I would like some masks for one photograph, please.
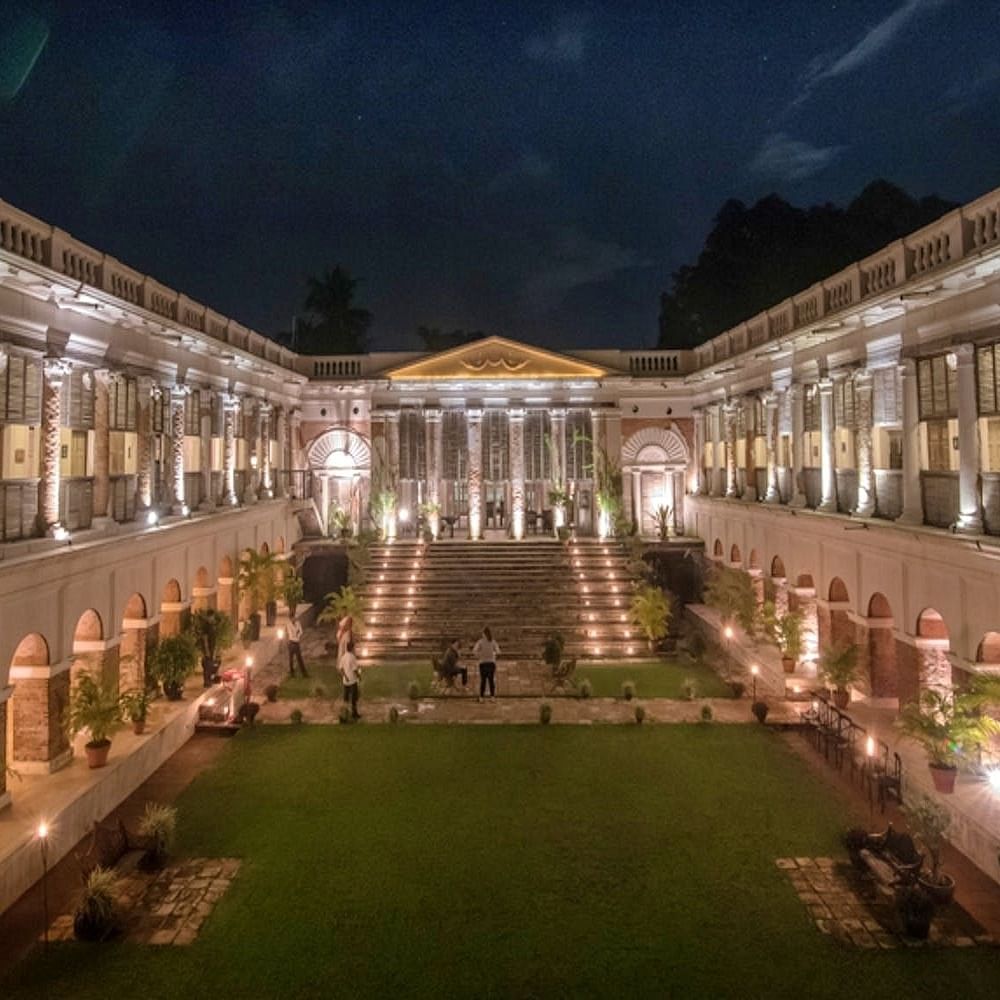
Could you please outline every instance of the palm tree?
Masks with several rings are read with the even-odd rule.
[[[364,352],[367,333],[373,318],[369,310],[352,305],[358,283],[347,270],[338,264],[318,278],[314,276],[307,278],[307,293],[304,304],[310,318],[298,324],[295,337],[297,350],[306,354],[354,354]]]

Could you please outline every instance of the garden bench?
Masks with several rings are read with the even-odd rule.
[[[887,890],[912,882],[920,872],[923,865],[924,856],[917,849],[910,834],[895,831],[890,823],[885,832],[878,834],[870,834],[867,838],[865,846],[860,852],[860,857],[878,884],[880,888]]]
[[[551,669],[551,682],[550,693],[554,693],[557,689],[564,690],[567,686],[575,688],[576,682],[574,677],[577,661],[575,657],[568,660],[562,661],[557,665],[553,665]]]
[[[121,819],[114,822],[103,822],[95,821],[87,844],[83,851],[73,852],[85,880],[96,867],[123,871],[133,869],[149,846],[144,838],[130,835]]]

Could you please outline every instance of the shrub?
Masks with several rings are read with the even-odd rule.
[[[579,697],[586,700],[592,698],[593,688],[591,681],[585,678],[580,684],[578,690]]]
[[[713,721],[714,715],[711,705],[705,704],[701,706],[700,718],[703,723],[708,723]]]
[[[419,701],[421,692],[419,684],[415,679],[408,684],[408,696],[411,701]]]
[[[277,701],[278,693],[278,685],[272,683],[266,686],[265,691],[265,696],[268,702],[273,703]]]
[[[289,716],[289,722],[294,725],[301,725],[304,720],[303,712],[297,708],[292,710]]]
[[[144,868],[162,868],[173,844],[176,830],[177,810],[174,806],[149,802],[146,806],[138,826],[138,834],[148,839],[148,846],[141,863]]]
[[[691,678],[687,678],[683,681],[681,689],[684,700],[693,701],[697,696],[697,686],[695,681]]]
[[[634,714],[636,723],[641,725],[644,721],[646,716],[646,711],[643,705],[640,704],[635,706]]]
[[[179,699],[182,694],[184,681],[194,669],[197,658],[197,650],[194,637],[189,633],[181,633],[161,640],[147,659],[147,671],[150,678],[160,683],[166,696],[173,700]]]
[[[112,935],[118,928],[118,923],[114,898],[114,891],[117,881],[117,874],[110,869],[99,866],[93,869],[85,880],[83,893],[74,914],[74,933],[78,939],[91,941],[102,940]]]
[[[342,705],[339,711],[338,718],[339,724],[346,725],[351,723],[352,719],[350,708],[346,705]]]
[[[68,728],[71,737],[84,730],[89,731],[89,746],[103,746],[109,743],[109,734],[114,725],[120,721],[122,712],[121,702],[117,687],[113,682],[102,680],[99,685],[90,674],[83,674],[80,678],[76,691],[71,696],[69,709]]]
[[[317,684],[313,689],[312,693],[315,698],[326,698],[328,693],[326,687],[322,684]]]
[[[389,708],[388,719],[391,724],[397,724],[400,720],[400,713],[398,708],[394,705]]]
[[[550,723],[552,715],[552,707],[548,702],[544,702],[540,705],[539,720],[542,725],[547,725]]]
[[[630,680],[626,680],[622,684],[621,690],[623,699],[630,702],[635,697],[636,691],[636,686],[634,682]]]
[[[770,708],[766,702],[757,700],[752,704],[752,713],[762,725],[765,722]]]

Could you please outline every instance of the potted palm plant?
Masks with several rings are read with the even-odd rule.
[[[121,721],[122,707],[116,684],[106,680],[99,683],[88,674],[84,674],[79,680],[70,700],[68,721],[70,738],[87,729],[90,737],[84,748],[90,768],[98,768],[106,765],[111,742],[109,734],[114,725]]]
[[[657,531],[658,537],[661,541],[667,540],[671,533],[673,525],[672,520],[673,511],[671,507],[664,505],[659,505],[653,512],[651,516]]]
[[[351,586],[342,586],[339,591],[331,592],[325,596],[326,605],[317,618],[317,624],[338,624],[343,618],[352,618],[354,629],[359,632],[363,631],[362,614],[362,599]]]
[[[161,640],[150,656],[148,666],[150,677],[161,685],[164,693],[169,700],[180,700],[183,695],[183,684],[194,668],[197,657],[197,650],[194,637],[189,633],[182,633]]]
[[[839,708],[846,708],[850,701],[849,687],[857,678],[859,668],[858,647],[852,643],[844,643],[829,647],[823,651],[820,661],[819,672],[824,681],[833,691],[834,704]]]
[[[276,615],[275,590],[275,561],[271,553],[260,553],[249,549],[240,560],[239,567],[238,583],[240,590],[248,596],[251,610],[247,620],[251,623],[252,641],[257,641],[260,636],[260,606],[273,603],[273,613],[270,617],[269,624],[273,625]]]
[[[924,795],[919,795],[910,800],[904,808],[910,830],[924,847],[930,860],[930,870],[919,874],[918,880],[937,905],[946,905],[953,898],[955,887],[954,878],[940,870],[941,853],[945,840],[945,835],[950,824],[950,813],[941,805]]]
[[[121,699],[122,710],[125,716],[132,724],[134,735],[140,735],[144,732],[149,705],[151,700],[150,694],[145,688],[138,688],[125,693]]]
[[[201,663],[205,688],[211,686],[221,667],[221,654],[233,644],[234,632],[232,620],[228,615],[213,608],[196,610],[191,616],[189,627],[201,654]]]
[[[936,791],[949,795],[954,789],[959,763],[974,753],[1000,726],[996,721],[982,711],[981,693],[974,688],[962,694],[932,689],[924,690],[919,700],[904,707],[895,723],[901,732],[919,744],[927,755],[930,772]]]
[[[803,627],[803,617],[801,613],[794,611],[789,611],[776,620],[775,631],[775,639],[781,653],[783,669],[788,674],[794,673],[799,658],[802,654],[804,646]]]
[[[657,643],[667,635],[671,614],[671,604],[668,597],[661,588],[645,582],[639,586],[632,598],[630,608],[631,621],[640,628],[646,636],[650,652],[654,651]]]
[[[304,595],[304,583],[302,578],[288,565],[280,586],[281,595],[287,607],[289,616],[294,616],[298,605],[302,602]]]

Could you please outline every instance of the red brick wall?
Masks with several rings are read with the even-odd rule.
[[[69,702],[70,674],[66,671],[51,679],[23,679],[16,681],[13,699],[13,753],[15,761],[49,761],[60,755],[69,745],[62,721]]]
[[[900,707],[919,699],[922,662],[921,651],[909,644],[897,641],[896,646],[898,685],[898,695]]]
[[[898,696],[896,641],[891,629],[885,628],[869,629],[869,663],[872,691],[872,696],[878,698],[890,698]]]

